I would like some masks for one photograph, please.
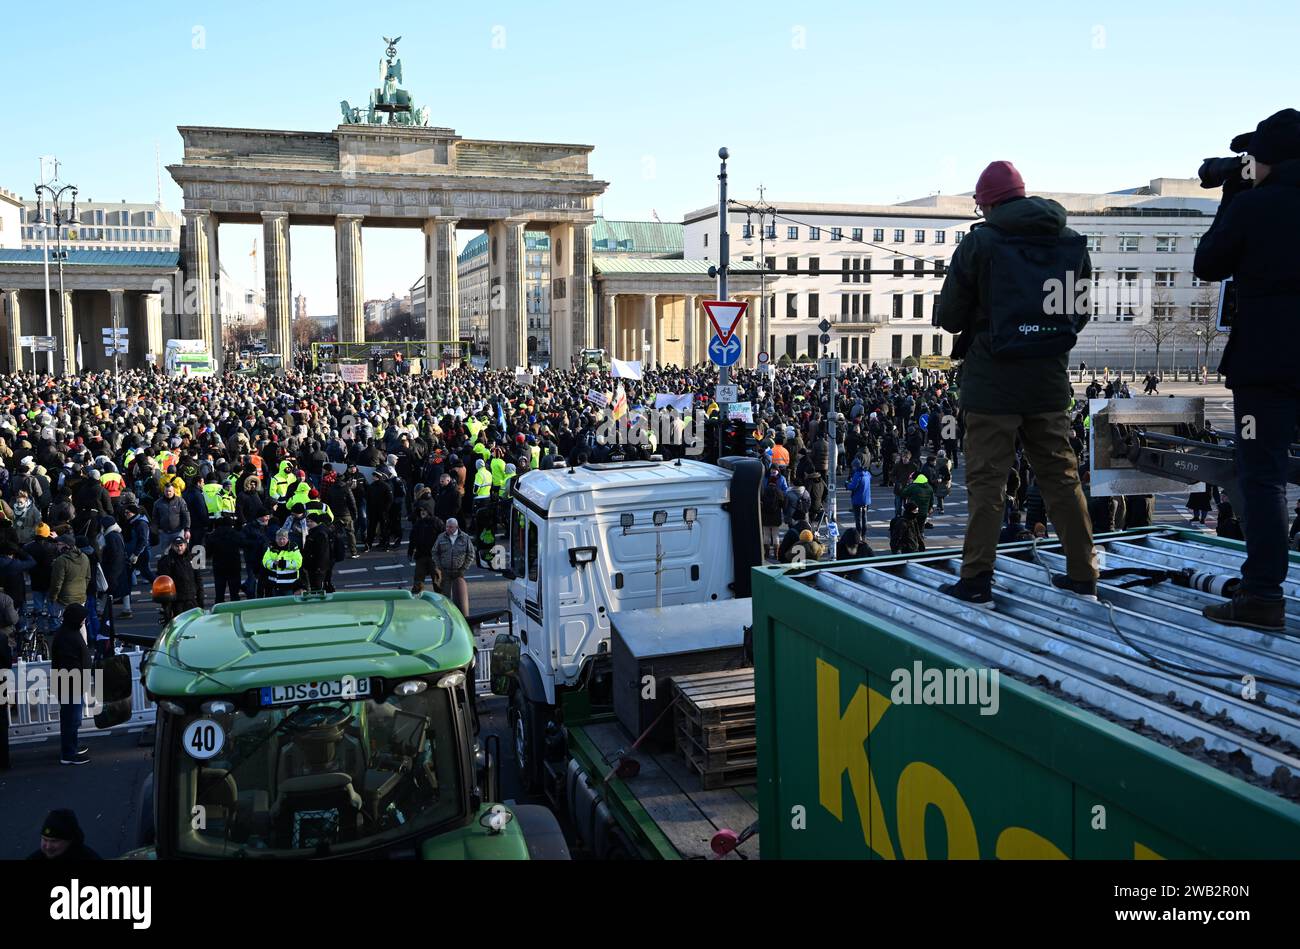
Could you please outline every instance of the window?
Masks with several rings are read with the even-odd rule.
[[[1136,268],[1118,268],[1116,272],[1117,281],[1120,286],[1131,287],[1136,285],[1140,271]]]
[[[1176,250],[1176,236],[1166,235],[1161,236],[1157,236],[1155,250],[1158,253],[1174,253]]]
[[[820,319],[819,306],[819,293],[809,293],[808,298],[808,319]]]
[[[943,276],[946,271],[946,261],[940,258],[934,261],[935,268],[937,276]]]
[[[1210,282],[1202,279],[1193,272],[1191,284],[1193,288],[1202,288],[1210,285]]]
[[[703,245],[706,249],[709,244],[709,235],[707,231],[703,234]]]
[[[838,227],[833,227],[831,230],[831,235],[830,239],[833,241],[840,241],[842,238],[842,229]]]
[[[851,233],[852,235],[852,240],[857,241],[861,241],[863,236],[863,228],[853,228]]]
[[[1171,288],[1175,287],[1175,271],[1167,270],[1156,270],[1154,273],[1154,284],[1156,287]]]
[[[1152,304],[1152,312],[1153,318],[1157,321],[1165,322],[1173,320],[1177,312],[1177,307],[1169,303]]]
[[[145,224],[152,227],[156,224],[155,212],[151,210],[145,213]]]
[[[863,282],[871,283],[871,273],[872,259],[868,257],[863,259]]]
[[[742,261],[751,262],[755,259],[753,255],[745,255],[742,257]]]
[[[941,334],[932,334],[932,355],[942,355],[943,335]]]
[[[894,276],[904,276],[904,261],[900,258],[893,260],[894,270]]]
[[[857,363],[860,359],[859,350],[859,339],[855,336],[851,341],[850,354],[851,352],[850,358],[853,363]]]
[[[820,239],[820,227],[809,227],[808,241],[816,241]]]
[[[936,294],[932,304],[932,323],[938,325],[940,314],[940,308],[941,296]]]
[[[913,306],[912,319],[922,319],[924,307],[924,295],[918,293],[913,295]]]
[[[851,303],[850,312],[852,316],[856,318],[859,314],[860,303],[858,294],[851,294],[846,296],[846,299],[851,296]]]
[[[1100,235],[1086,235],[1087,249],[1089,253],[1099,253],[1102,249],[1102,239]]]
[[[857,268],[857,262],[853,261],[854,272],[850,278],[850,261],[847,257],[842,259],[841,280],[842,283],[849,283],[852,278],[852,282],[857,282],[858,276],[856,272]]]
[[[819,333],[808,334],[808,347],[806,351],[810,357],[815,357],[820,354],[819,339]]]
[[[797,294],[793,293],[786,293],[786,318],[797,318],[798,314],[797,303]]]
[[[105,213],[103,209],[96,209],[94,212],[94,223],[98,225],[103,225],[105,222]]]
[[[787,238],[791,240],[797,240],[799,235],[797,226],[789,226],[787,229]]]
[[[941,230],[936,230],[934,242],[937,244],[945,244],[946,240],[946,232]]]
[[[869,322],[871,294],[867,293],[859,295],[862,297],[861,313],[865,322]]]
[[[894,293],[892,299],[892,315],[894,319],[901,319],[903,316],[903,295],[900,293]]]
[[[955,231],[954,234],[954,245],[960,244],[960,243],[964,236],[965,232],[961,231]]]
[[[787,275],[796,275],[798,268],[798,257],[787,257]]]
[[[854,307],[854,312],[856,312],[856,296],[851,294],[844,293],[840,295],[841,303],[841,308],[840,313],[842,322],[849,314],[849,308],[851,297]]]
[[[873,231],[873,241],[879,243],[884,243],[884,228],[875,228]]]
[[[811,276],[820,276],[820,261],[819,257],[810,257],[808,263],[808,268]]]
[[[920,260],[916,260],[914,263],[914,277],[919,278],[924,277],[923,267],[924,269],[924,261]]]
[[[1122,253],[1135,253],[1139,251],[1139,239],[1138,235],[1120,235],[1119,240],[1119,251]]]
[[[765,266],[768,271],[775,271],[776,267],[776,258],[773,256],[764,257]]]
[[[742,239],[752,239],[753,235],[753,227],[751,223],[747,223],[742,226]]]
[[[914,243],[918,243],[922,244],[925,243],[926,235],[926,231],[923,229],[916,229],[914,232]]]
[[[905,229],[894,229],[893,234],[893,243],[903,243],[905,240]]]
[[[769,240],[776,240],[776,228],[775,224],[770,224],[765,227],[765,238]]]
[[[891,359],[898,360],[902,358],[902,334],[893,334],[891,338]]]
[[[912,356],[918,358],[922,355],[923,342],[923,338],[922,334],[914,334],[912,337]]]

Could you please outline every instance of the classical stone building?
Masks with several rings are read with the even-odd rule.
[[[221,314],[210,285],[220,266],[216,226],[222,221],[263,225],[268,350],[287,354],[291,348],[290,252],[289,228],[292,223],[333,225],[336,234],[339,334],[341,341],[364,340],[362,226],[420,228],[425,236],[425,294],[431,319],[426,320],[428,339],[449,341],[458,339],[456,232],[458,226],[488,231],[490,280],[494,300],[489,319],[491,365],[499,368],[526,362],[525,231],[545,231],[551,243],[550,326],[554,365],[568,365],[572,355],[595,340],[591,279],[593,201],[607,186],[587,172],[591,146],[464,139],[451,129],[413,126],[345,124],[328,133],[181,126],[183,160],[167,168],[184,193],[182,263],[185,278],[200,288],[193,311],[186,314],[188,336],[220,339]]]
[[[162,354],[164,339],[183,335],[172,314],[181,308],[174,306],[178,256],[174,251],[98,251],[72,250],[63,264],[63,291],[60,296],[56,261],[49,262],[49,329],[56,342],[51,366],[58,375],[78,372],[76,357],[78,340],[82,351],[81,369],[96,370],[112,367],[113,359],[105,354],[103,330],[115,325],[127,330],[129,352],[119,361],[123,368],[143,367],[148,353]],[[31,249],[0,249],[0,367],[6,372],[33,368],[32,353],[18,345],[22,336],[46,336],[45,274],[42,251]],[[44,372],[48,361],[43,353],[36,356],[35,367]]]

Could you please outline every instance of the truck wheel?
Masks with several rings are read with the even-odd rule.
[[[545,715],[542,708],[525,697],[520,689],[516,689],[511,697],[512,741],[521,790],[527,793],[535,793],[541,790],[542,748]]]

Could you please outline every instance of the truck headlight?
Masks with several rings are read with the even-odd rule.
[[[465,673],[457,671],[449,674],[441,678],[437,683],[438,687],[445,689],[450,689],[459,687],[465,683]]]
[[[422,680],[415,679],[403,681],[394,688],[394,694],[401,696],[409,696],[419,694],[426,690],[428,683]]]

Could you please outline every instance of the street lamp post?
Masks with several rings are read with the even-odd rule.
[[[64,311],[65,303],[63,272],[63,263],[66,253],[62,247],[63,226],[70,223],[75,224],[77,216],[76,203],[78,190],[73,184],[65,184],[55,190],[59,165],[55,162],[55,180],[51,183],[41,182],[35,186],[38,202],[37,217],[41,224],[46,257],[48,258],[48,228],[44,222],[46,198],[53,204],[53,223],[56,233],[56,250],[55,257],[58,264],[59,307],[61,326],[65,324],[69,315]],[[48,302],[48,262],[46,266],[47,336],[52,335]],[[47,371],[53,374],[53,352],[48,353]],[[65,194],[70,193],[68,210],[64,211],[62,205]],[[64,343],[65,350],[69,342],[65,338]],[[65,360],[69,358],[65,351]]]

